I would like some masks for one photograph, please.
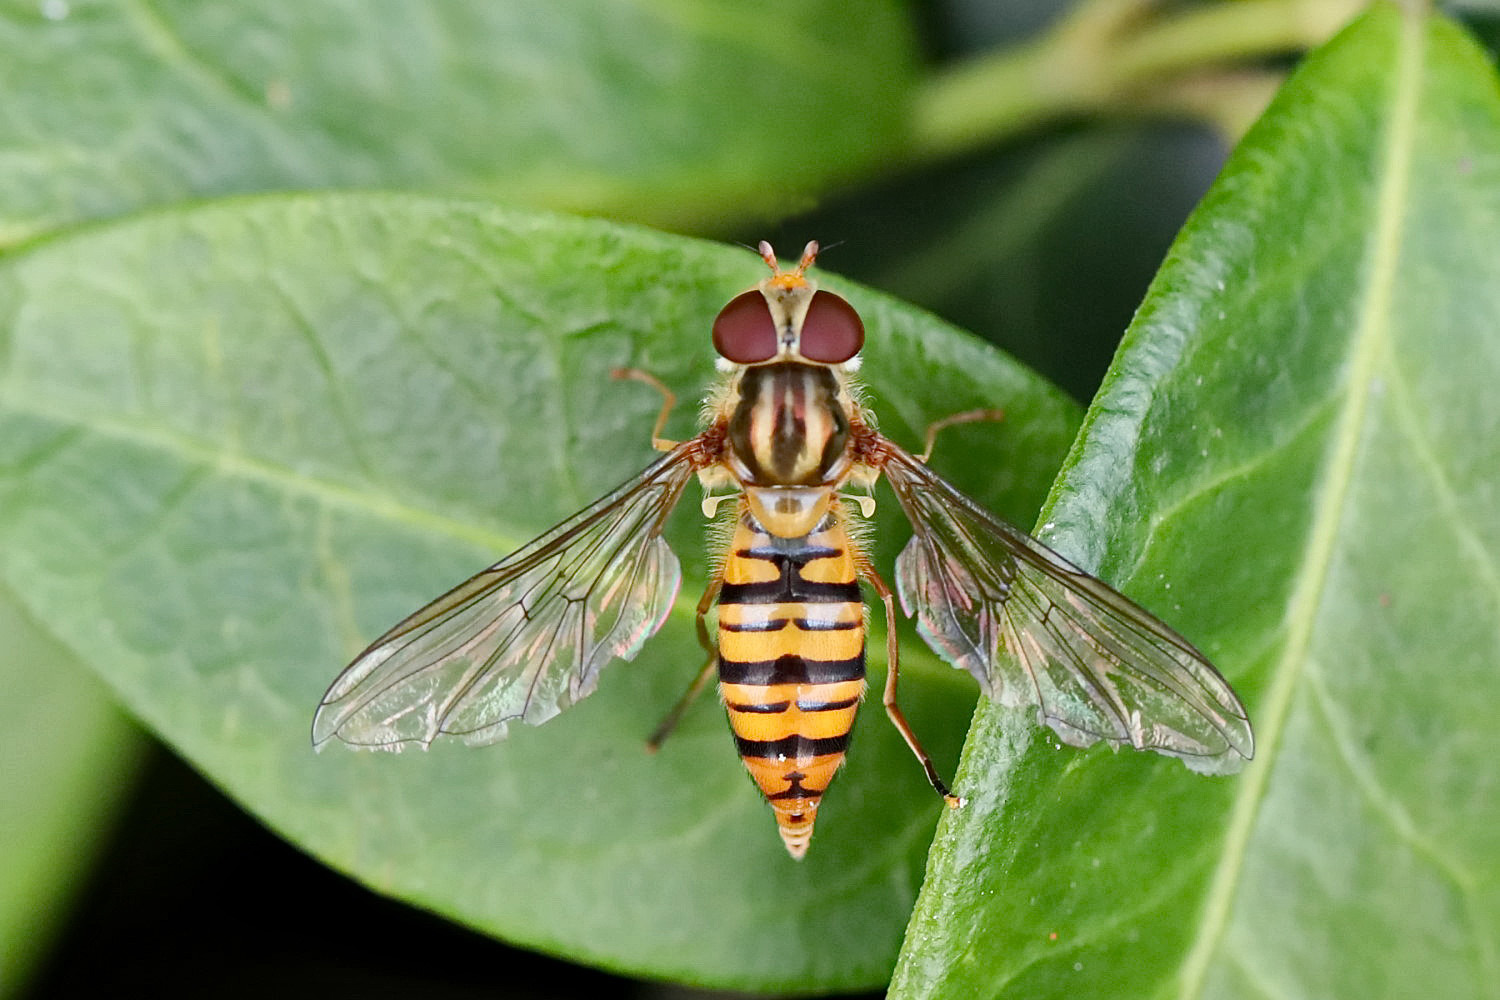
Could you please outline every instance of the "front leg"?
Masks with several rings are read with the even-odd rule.
[[[641,369],[625,367],[617,367],[611,371],[611,377],[620,380],[629,379],[639,381],[651,386],[660,392],[664,398],[663,404],[653,428],[652,439],[653,448],[664,453],[672,450],[680,443],[661,436],[669,416],[676,403],[675,394],[657,377]]]

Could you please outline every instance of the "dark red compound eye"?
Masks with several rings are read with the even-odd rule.
[[[809,361],[827,364],[845,363],[860,350],[864,342],[864,330],[862,321],[853,307],[839,296],[820,290],[813,295],[802,326],[799,349],[801,355]]]
[[[778,346],[777,331],[766,298],[757,288],[734,297],[720,312],[713,322],[712,334],[715,350],[724,358],[737,364],[753,364],[769,360],[777,354]]]

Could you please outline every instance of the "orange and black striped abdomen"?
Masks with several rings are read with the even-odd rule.
[[[828,517],[811,535],[784,539],[768,533],[746,512],[737,525],[719,597],[719,685],[741,757],[773,809],[788,851],[796,858],[806,853],[820,799],[844,757],[857,708],[865,687],[865,630],[863,608],[848,536],[836,517]]]

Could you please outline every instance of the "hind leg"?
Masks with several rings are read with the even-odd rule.
[[[895,626],[894,597],[892,590],[874,569],[862,552],[856,551],[856,563],[862,577],[874,588],[884,607],[886,624],[888,672],[883,697],[883,703],[889,718],[921,765],[932,787],[942,796],[950,808],[957,808],[963,804],[963,799],[952,794],[937,772],[935,766],[902,713],[897,700],[899,677],[899,643]]]

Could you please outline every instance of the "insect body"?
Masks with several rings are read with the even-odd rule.
[[[809,535],[782,537],[772,533],[747,511],[741,513],[724,567],[719,603],[717,663],[721,693],[740,754],[772,807],[788,850],[796,857],[805,853],[819,800],[843,760],[855,714],[865,688],[865,624],[850,541],[840,521],[830,513]]]
[[[1101,740],[1176,756],[1198,772],[1232,773],[1253,754],[1253,737],[1243,707],[1227,683],[1191,645],[1134,603],[964,497],[914,456],[875,431],[850,379],[865,337],[862,322],[850,304],[807,279],[818,245],[810,243],[796,269],[782,271],[769,245],[760,245],[773,274],[723,307],[712,328],[725,379],[709,398],[704,430],[684,443],[659,437],[673,400],[668,392],[653,441],[666,454],[631,481],[409,617],[374,642],[332,683],[313,722],[315,746],[335,737],[353,746],[398,749],[449,734],[480,744],[503,739],[512,720],[538,724],[592,691],[603,666],[615,658],[632,658],[669,613],[679,582],[678,562],[660,535],[664,521],[695,474],[708,492],[705,511],[732,502],[728,548],[698,607],[699,632],[710,662],[652,738],[657,744],[715,670],[741,757],[774,811],[787,850],[800,858],[808,846],[818,805],[843,757],[865,682],[865,616],[860,580],[880,599],[887,621],[886,710],[937,790],[957,806],[898,708],[894,593],[863,555],[856,518],[868,517],[868,490],[884,474],[915,531],[896,566],[900,603],[938,654],[973,674],[988,695],[1010,705],[1031,705],[1064,741],[1082,747]],[[717,642],[704,623],[717,604]]]

